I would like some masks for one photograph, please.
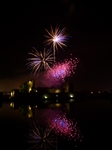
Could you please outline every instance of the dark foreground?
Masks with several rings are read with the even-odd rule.
[[[83,135],[84,135],[85,140],[76,147],[69,142],[63,140],[58,142],[60,144],[58,149],[72,149],[72,147],[77,149],[100,149],[105,148],[106,150],[111,149],[112,149],[112,143],[111,145],[112,136],[111,138],[112,132],[112,103],[110,103],[110,101],[93,100],[89,102],[86,102],[74,103],[68,108],[67,113],[68,117],[76,119]],[[1,150],[10,149],[18,150],[22,149],[24,150],[26,149],[25,138],[24,134],[25,135],[26,131],[29,127],[30,123],[32,123],[35,119],[38,120],[44,120],[45,115],[43,115],[45,111],[47,112],[46,109],[39,109],[34,110],[33,115],[33,117],[28,117],[27,113],[23,113],[23,112],[20,108],[20,107],[16,109],[12,109],[9,104],[10,103],[2,103],[0,110],[0,148]],[[55,109],[50,110],[55,112]],[[48,115],[47,113],[45,114]]]

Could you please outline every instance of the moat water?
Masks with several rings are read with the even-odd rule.
[[[111,101],[97,100],[93,100],[91,101],[79,102],[75,102],[66,104],[63,106],[59,104],[58,103],[54,105],[52,104],[47,107],[42,108],[38,108],[38,105],[33,106],[29,104],[25,105],[25,104],[18,105],[13,102],[5,102],[1,103],[0,112],[0,131],[1,147],[0,149],[14,149],[18,150],[23,149],[27,149],[27,144],[25,141],[25,135],[31,124],[38,121],[40,125],[44,124],[45,125],[46,124],[46,120],[54,115],[58,112],[63,112],[61,113],[66,114],[66,118],[71,120],[75,120],[77,123],[80,130],[81,135],[83,135],[83,137],[82,142],[79,142],[76,146],[76,143],[67,142],[66,138],[64,142],[64,138],[60,143],[60,138],[58,138],[58,142],[57,140],[58,145],[57,149],[64,149],[68,147],[68,148],[72,149],[80,149],[84,148],[88,149],[103,148],[109,149],[112,148],[111,142],[112,138],[111,139],[112,131],[112,103],[109,102]]]

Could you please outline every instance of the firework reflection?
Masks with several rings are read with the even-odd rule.
[[[44,150],[48,149],[46,150],[56,149],[56,145],[57,141],[56,142],[56,137],[51,128],[40,126],[38,125],[40,124],[34,123],[33,123],[30,128],[27,132],[25,136],[26,137],[26,141],[28,144],[28,149],[39,149]]]
[[[50,128],[55,131],[55,133],[59,136],[61,136],[68,139],[69,140],[73,140],[75,142],[80,141],[78,142],[82,142],[83,138],[83,135],[81,133],[80,129],[79,129],[77,121],[71,119],[67,119],[66,114],[61,113],[61,114],[59,113],[58,115],[58,113],[54,115],[54,117],[48,119],[48,123]]]

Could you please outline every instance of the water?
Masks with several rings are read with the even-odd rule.
[[[25,135],[30,126],[33,122],[38,121],[41,125],[47,123],[45,122],[46,118],[52,117],[57,111],[67,112],[66,113],[66,117],[69,119],[75,119],[77,122],[80,129],[81,133],[84,137],[83,141],[77,144],[67,140],[60,137],[58,139],[58,149],[66,149],[68,146],[68,149],[72,149],[71,147],[78,149],[86,148],[87,149],[103,148],[110,149],[112,148],[111,142],[112,138],[111,139],[112,131],[112,105],[109,101],[93,100],[92,101],[82,102],[78,103],[78,102],[67,104],[64,106],[60,106],[60,104],[54,105],[50,105],[49,108],[43,107],[45,108],[38,108],[38,106],[34,105],[33,106],[29,104],[27,105],[23,104],[19,105],[15,103],[2,103],[0,109],[0,137],[1,141],[0,142],[1,146],[0,148],[1,150],[8,149],[26,149],[27,144],[23,141],[25,141]]]

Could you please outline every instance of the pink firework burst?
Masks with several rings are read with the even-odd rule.
[[[59,63],[61,62],[59,62],[54,64],[52,68],[49,70],[47,72],[45,76],[45,77],[51,81],[53,81],[53,82],[61,84],[61,83],[65,82],[65,78],[70,76],[74,74],[75,74],[75,73],[77,66],[78,62],[79,64],[79,60],[76,58],[72,59],[74,58],[69,58],[71,59],[65,59],[64,62]]]
[[[82,142],[83,138],[83,135],[82,135],[80,130],[79,130],[77,122],[75,122],[72,120],[66,118],[66,114],[61,114],[63,115],[57,114],[55,116],[48,120],[48,123],[51,129],[55,131],[56,134],[61,136],[66,137],[70,140],[71,139],[75,141],[77,141]]]

